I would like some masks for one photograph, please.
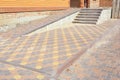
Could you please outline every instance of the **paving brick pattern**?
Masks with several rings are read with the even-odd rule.
[[[41,80],[45,79],[45,76],[43,74],[36,72],[26,69],[19,67],[14,66],[7,64],[1,63],[0,61],[0,80]]]
[[[63,72],[59,78],[59,80],[120,80],[120,26],[118,25],[116,26],[113,27],[113,28],[106,32],[106,34],[101,38],[90,48],[74,63]]]
[[[69,58],[76,53],[81,49],[92,42],[95,39],[101,35],[109,27],[102,26],[104,27],[97,27],[94,25],[81,25],[83,26],[78,26],[70,27],[62,29],[57,29],[39,34],[37,34],[30,36],[25,36],[9,39],[5,41],[0,42],[0,61],[5,62],[3,63],[8,63],[15,66],[19,66],[26,69],[33,70],[36,72],[39,72],[44,74],[48,76],[52,74],[55,70]]]
[[[98,27],[95,25],[85,25],[77,26],[77,25],[73,27],[70,27],[52,30],[47,32],[42,33],[33,35],[31,36],[24,36],[10,39],[4,40],[0,42],[0,62],[4,62],[3,63],[12,65],[16,69],[14,74],[14,70],[11,74],[11,77],[16,77],[15,73],[18,74],[19,75],[18,78],[20,77],[22,80],[26,80],[27,72],[25,76],[20,74],[16,71],[17,70],[17,66],[25,69],[25,71],[30,70],[34,71],[33,73],[36,72],[43,73],[39,75],[43,78],[42,74],[46,76],[51,76],[66,60],[75,54],[83,48],[92,42],[106,31],[109,27],[101,26],[103,27]],[[10,66],[5,65],[5,70],[1,67],[0,66],[0,70],[4,70],[0,76],[2,76],[1,79],[4,79],[4,76],[8,77],[9,79],[10,75],[6,75],[4,74],[8,68]],[[32,72],[30,74],[34,79],[32,80],[37,80],[36,77],[37,74],[32,74]],[[24,75],[24,71],[23,69],[23,73]],[[18,80],[20,79],[15,79]],[[7,80],[9,80],[8,78]],[[40,80],[42,80],[41,78]],[[19,68],[18,69],[19,71]]]

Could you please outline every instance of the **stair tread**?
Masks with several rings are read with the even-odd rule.
[[[84,8],[80,10],[97,10],[95,11],[100,10],[100,11],[104,9],[96,9],[88,8]]]
[[[89,13],[85,12],[87,13],[77,13],[80,14],[101,14],[99,13]]]
[[[73,20],[84,21],[97,21],[97,19],[75,19]]]
[[[93,15],[89,14],[85,15],[84,15],[81,14],[76,16],[98,16],[100,15]]]
[[[78,18],[99,18],[99,16],[75,16]]]
[[[78,12],[82,13],[101,13],[101,11],[90,11],[85,10],[81,11]]]
[[[83,20],[87,19],[88,20],[97,20],[97,18],[76,18],[74,19],[79,19]]]
[[[78,16],[100,16],[100,14],[78,14]]]
[[[77,23],[86,24],[96,24],[96,22],[77,22],[73,21],[73,23]]]
[[[85,12],[90,13],[101,13],[101,11],[78,11],[81,13],[87,13]]]
[[[75,20],[73,21],[82,22],[97,22],[95,21],[81,21]]]
[[[98,21],[81,21],[75,20],[72,22],[85,22],[92,23],[96,23]]]

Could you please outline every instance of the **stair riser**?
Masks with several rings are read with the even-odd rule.
[[[98,16],[76,16],[76,18],[93,18],[98,19],[100,17]]]
[[[79,10],[82,11],[102,11],[102,9],[81,9],[83,10]]]
[[[76,19],[74,20],[81,21],[96,21],[98,20],[86,19]]]
[[[76,18],[74,19],[83,20],[97,20],[99,18],[95,19],[97,18]]]
[[[93,23],[83,22],[72,22],[75,23],[86,24],[95,24],[97,23]]]
[[[84,16],[100,16],[100,14],[79,14],[77,15]]]
[[[100,17],[97,15],[79,15],[76,17]]]
[[[101,13],[101,11],[99,12],[90,12],[82,11],[79,13]]]
[[[96,21],[79,21],[75,20],[74,22],[84,22],[82,23],[86,22],[91,23],[96,23]]]
[[[80,10],[80,12],[85,12],[83,11],[88,12],[101,12],[103,10]]]
[[[80,11],[80,13],[101,13],[101,11]]]

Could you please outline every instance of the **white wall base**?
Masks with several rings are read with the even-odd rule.
[[[111,8],[106,8],[108,9],[103,9],[103,10],[98,20],[97,24],[99,24],[103,23],[103,22],[108,20],[111,19]]]

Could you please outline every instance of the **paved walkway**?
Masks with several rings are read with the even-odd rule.
[[[99,40],[97,40],[93,46],[89,48],[88,49],[82,56],[80,56],[78,60],[69,67],[65,69],[61,75],[60,74],[59,80],[120,80],[120,25],[116,25],[118,26],[115,26],[105,33],[102,37],[103,38],[99,38]]]
[[[99,26],[100,25],[79,25],[77,24],[63,28],[54,29],[52,30],[39,33],[33,35],[25,36],[25,34],[29,33],[48,24],[60,19],[72,13],[78,11],[77,9],[75,10],[69,10],[51,17],[50,18],[46,18],[41,21],[41,20],[32,21],[28,24],[20,25],[21,26],[11,30],[4,33],[0,33],[1,37],[0,38],[0,80],[48,80],[57,72],[62,65],[65,65],[65,62],[70,59],[80,51],[85,48],[92,43],[99,37],[105,33],[109,28],[110,30],[112,25],[113,26],[114,21],[106,24],[106,23]],[[96,53],[95,57],[94,55],[90,57],[90,58],[86,60],[87,61],[82,67],[86,72],[82,74],[78,75],[83,77],[83,79],[81,80],[85,80],[89,78],[86,77],[87,69],[89,71],[92,69],[88,68],[91,64],[96,62],[96,55],[101,59],[103,59],[105,55],[99,56]],[[59,79],[64,80],[77,80],[81,79],[76,76],[77,73],[73,71],[73,73],[76,73],[71,78],[69,74],[73,74],[71,73],[65,72],[66,74],[63,73]],[[79,63],[76,63],[78,67],[77,68],[75,68],[73,63],[73,68],[77,70],[76,71],[80,70],[81,72],[78,73],[83,73],[82,72],[81,67],[82,66],[79,67]],[[93,72],[91,70],[91,74],[92,73],[96,71],[98,71],[98,76],[100,71],[97,69],[93,70],[94,66],[92,68]],[[113,44],[112,43],[109,45],[114,46],[118,46],[119,43]],[[114,59],[115,58],[118,59],[119,55],[119,53],[117,57],[115,56],[117,55],[112,55]],[[68,12],[68,14],[64,15],[65,12]],[[85,65],[90,62],[92,63],[87,65]],[[99,67],[98,63],[94,65],[98,65],[98,67]],[[100,66],[104,67],[104,64]],[[72,69],[67,69],[68,71],[71,70]],[[115,77],[116,80],[119,78]],[[97,49],[94,50],[97,52]],[[116,37],[113,39],[117,39]],[[82,63],[80,63],[80,65],[82,65]],[[94,77],[90,78],[90,79],[94,79],[92,78]],[[119,66],[118,69],[119,71]],[[86,78],[84,79],[85,76]]]
[[[0,73],[0,80],[6,79],[9,80],[15,79],[16,80],[25,80],[30,79],[30,75],[32,80],[48,80],[43,78],[52,76],[61,65],[68,59],[74,55],[78,52],[83,48],[90,44],[97,38],[101,35],[108,29],[109,29],[109,26],[101,26],[101,27],[94,25],[87,25],[77,26],[77,25],[73,27],[62,28],[53,30],[46,32],[41,33],[30,36],[26,36],[18,37],[10,39],[4,41],[4,40],[0,42]]]

